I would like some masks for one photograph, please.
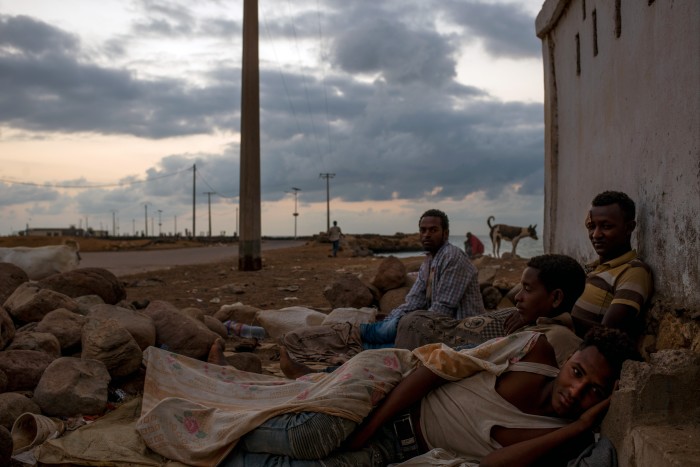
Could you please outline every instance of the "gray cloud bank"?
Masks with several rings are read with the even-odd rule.
[[[316,11],[317,2],[298,3],[293,17],[261,23],[260,41],[324,40],[324,72],[285,68],[273,63],[261,63],[262,188],[264,200],[279,200],[291,186],[301,187],[307,202],[325,200],[325,187],[319,180],[319,172],[334,172],[333,194],[349,201],[432,198],[460,198],[478,190],[496,198],[505,186],[519,185],[522,195],[540,195],[543,187],[543,112],[541,103],[503,102],[480,89],[455,81],[459,47],[478,40],[492,56],[520,59],[539,59],[540,45],[534,34],[534,18],[515,5],[489,4],[473,1],[418,1],[392,2],[327,0],[322,13]],[[240,129],[240,63],[215,62],[193,82],[188,76],[143,77],[127,66],[106,66],[91,57],[125,55],[136,38],[207,37],[240,45],[240,23],[219,18],[197,17],[186,6],[163,2],[143,2],[144,11],[125,36],[90,49],[73,33],[27,16],[0,16],[0,125],[43,134],[83,132],[157,139]],[[238,146],[233,144],[224,154],[169,154],[145,176],[152,179],[197,164],[204,189],[234,196],[238,191]],[[173,202],[188,204],[188,174],[115,190],[93,190],[73,196],[85,211],[105,212],[116,202],[138,205],[143,196],[173,197]],[[37,202],[58,197],[54,190],[0,183],[1,200]]]

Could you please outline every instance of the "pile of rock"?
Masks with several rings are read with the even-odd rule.
[[[206,357],[215,339],[228,336],[226,330],[220,321],[195,309],[179,309],[167,302],[151,301],[142,310],[127,302],[124,286],[111,272],[98,268],[85,268],[51,276],[41,281],[29,281],[23,270],[9,263],[0,263],[0,348],[0,465],[7,465],[7,443],[2,442],[3,434],[7,435],[17,417],[24,412],[67,418],[100,415],[106,411],[115,387],[132,388],[134,394],[141,392],[143,386],[142,351],[149,346],[155,345],[191,357],[201,359]]]

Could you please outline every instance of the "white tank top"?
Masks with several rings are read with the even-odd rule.
[[[447,383],[431,392],[422,401],[420,411],[420,423],[422,432],[429,448],[443,448],[462,458],[478,462],[486,455],[502,446],[490,437],[491,428],[496,425],[508,428],[557,428],[567,425],[570,421],[558,418],[523,413],[517,408],[500,396],[494,388],[498,376],[485,370],[473,376],[455,382]],[[559,370],[553,366],[529,362],[518,362],[510,365],[506,371],[522,371],[556,377]]]

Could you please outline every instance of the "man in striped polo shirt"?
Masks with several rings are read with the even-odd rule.
[[[631,246],[631,236],[636,226],[635,215],[635,203],[624,192],[606,191],[594,197],[586,221],[586,226],[591,244],[600,258],[586,267],[588,273],[584,292],[575,304],[571,313],[577,335],[582,336],[594,325],[601,325],[620,329],[633,335],[639,332],[643,321],[642,317],[653,290],[652,274],[648,265],[641,260]]]

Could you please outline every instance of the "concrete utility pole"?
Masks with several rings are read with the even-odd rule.
[[[297,211],[297,198],[298,192],[302,190],[293,186],[291,189],[293,193],[294,197],[294,214],[293,212],[294,220],[294,238],[296,241],[297,237],[297,223],[298,215],[299,215]]]
[[[329,181],[330,179],[335,177],[335,173],[321,173],[319,178],[325,178],[326,180],[327,198],[327,227],[326,232],[328,232],[330,228],[330,212],[329,203],[330,199],[329,190]]]
[[[261,207],[260,184],[260,117],[258,31],[258,0],[243,0],[243,44],[241,104],[240,182],[240,205],[241,225],[239,247],[239,271],[254,271],[262,269],[261,246]]]
[[[192,198],[193,196],[192,205],[192,237],[196,239],[196,211],[195,207],[196,193],[196,164],[193,164],[193,185]]]
[[[148,203],[144,203],[145,213],[145,227],[144,231],[145,233],[145,237],[148,237],[148,214],[147,209]]]
[[[113,209],[112,211],[111,209],[112,215],[112,235],[113,237],[116,236],[116,213],[117,211]]]
[[[159,209],[158,212],[159,224],[159,236],[163,235],[162,234],[162,220],[161,213],[162,215],[162,210]]]
[[[216,194],[216,192],[205,192],[205,193],[208,197],[208,237],[211,238],[212,234],[211,213],[211,196],[212,194]]]

